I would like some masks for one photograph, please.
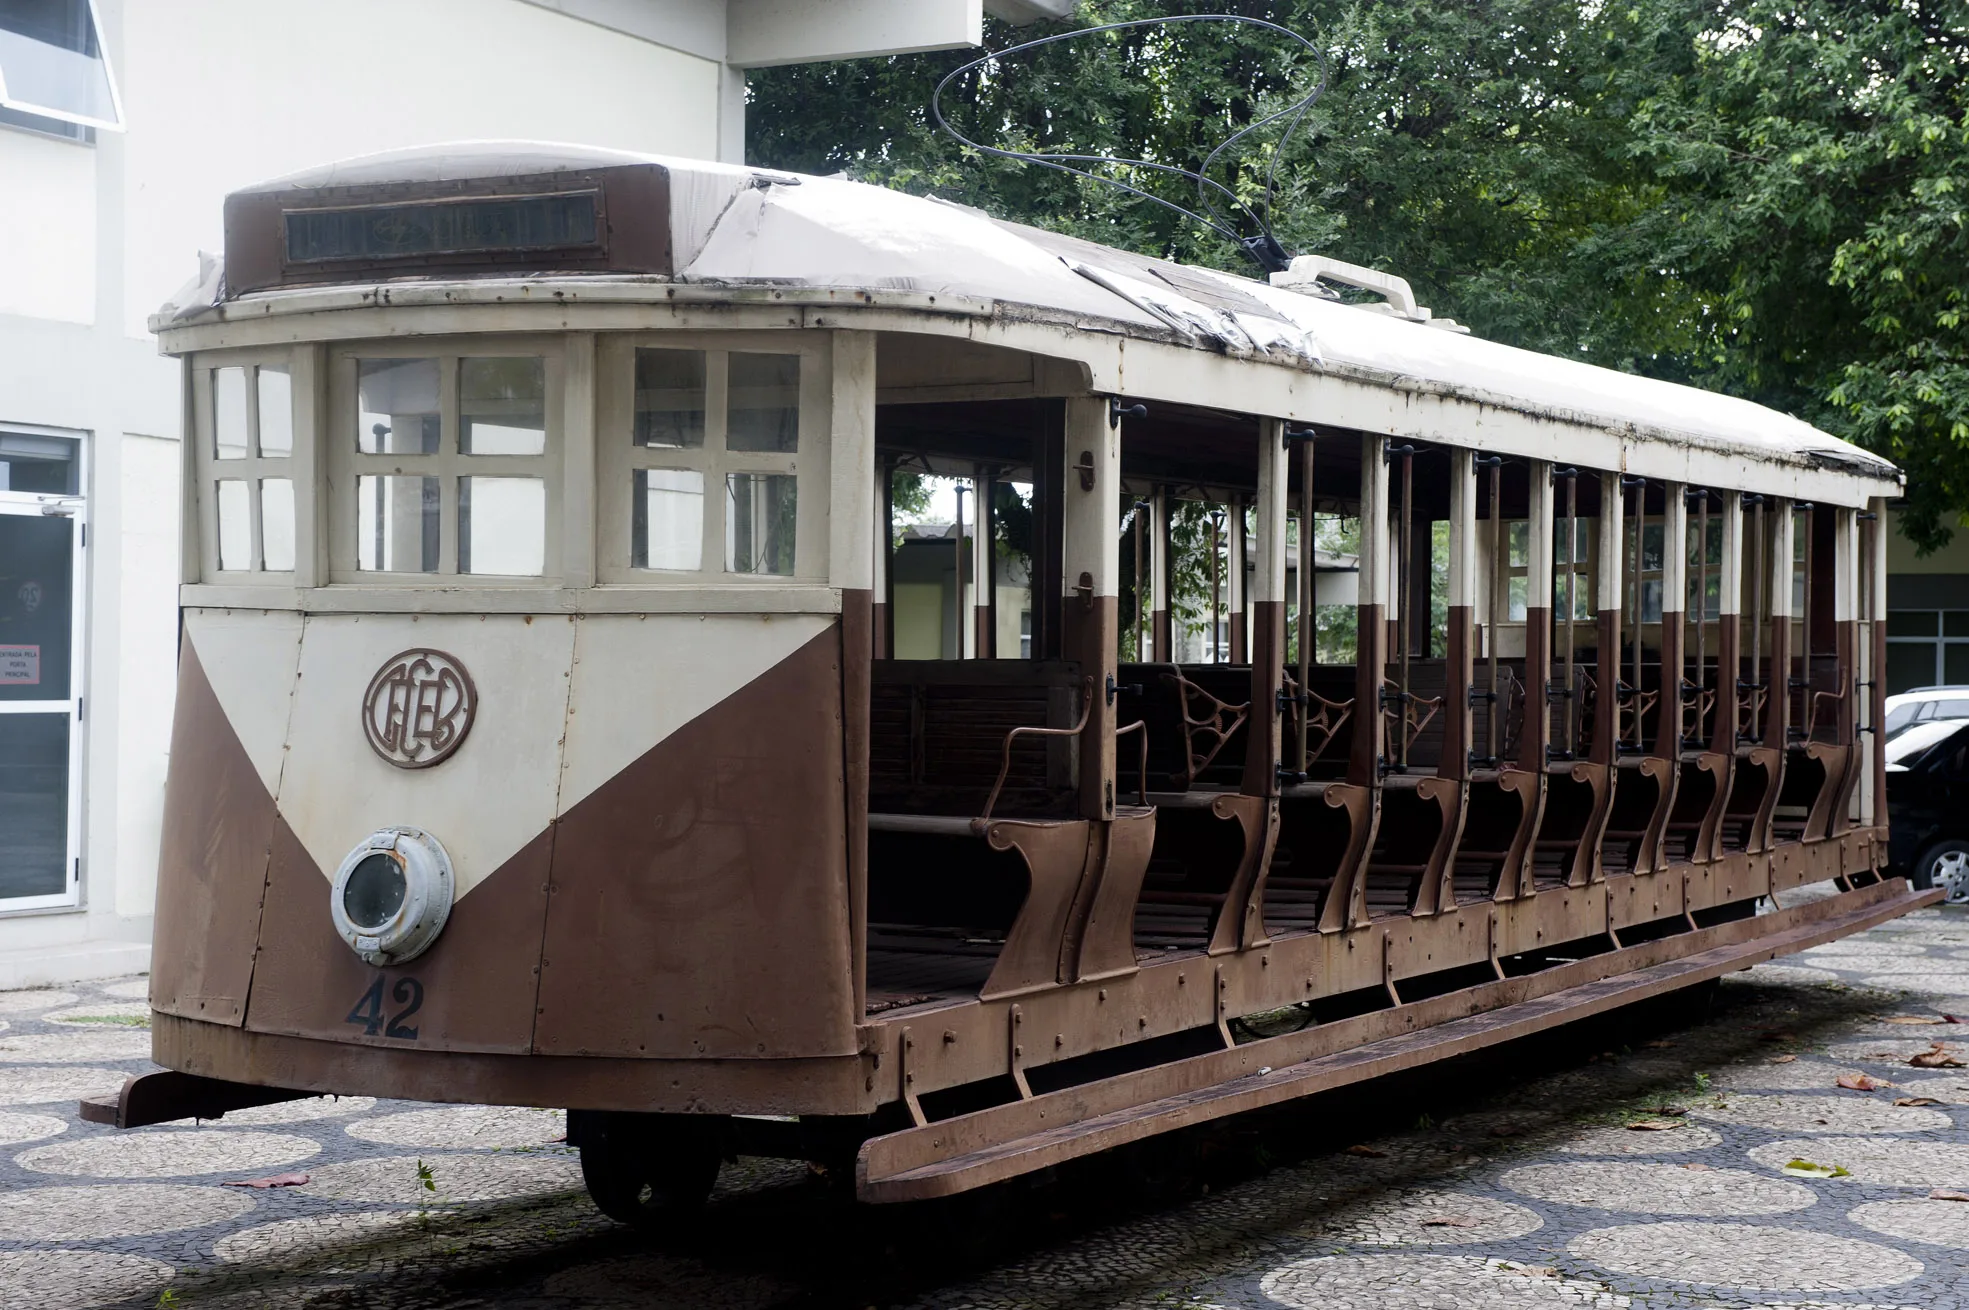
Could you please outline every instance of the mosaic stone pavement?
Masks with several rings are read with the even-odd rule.
[[[142,979],[0,995],[0,1306],[516,1310],[741,1310],[817,1305],[947,1308],[1278,1310],[1669,1310],[1969,1310],[1969,1200],[1934,1199],[1930,1192],[1969,1194],[1969,1069],[1909,1065],[1940,1042],[1969,1065],[1969,1003],[1969,913],[1937,909],[1724,980],[1710,1013],[1673,1027],[1604,1024],[1524,1065],[1416,1082],[1414,1126],[1346,1131],[1364,1103],[1323,1100],[933,1207],[860,1208],[805,1165],[749,1160],[727,1165],[708,1213],[686,1229],[653,1241],[609,1224],[588,1206],[558,1111],[322,1098],[125,1133],[79,1122],[74,1104],[148,1068]],[[272,1189],[229,1185],[285,1174],[308,1182]],[[1836,1085],[1859,1073],[1884,1084],[1864,1092]]]

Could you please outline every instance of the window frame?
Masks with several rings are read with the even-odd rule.
[[[78,0],[78,6],[88,20],[96,49],[96,59],[102,66],[111,104],[112,117],[106,119],[41,105],[13,98],[6,87],[4,71],[0,69],[0,107],[22,114],[72,125],[78,128],[121,132],[125,130],[124,109],[114,65],[109,53],[97,0]],[[94,144],[85,138],[84,144]]]
[[[254,586],[293,586],[303,573],[310,550],[313,518],[310,508],[315,486],[310,467],[310,424],[311,371],[304,366],[301,350],[244,349],[200,352],[191,359],[191,489],[197,526],[196,556],[201,581]],[[295,567],[281,570],[265,570],[262,484],[269,479],[289,480],[294,493]],[[260,454],[261,417],[258,371],[265,366],[284,366],[289,376],[292,442],[288,454],[270,457]],[[244,369],[248,453],[244,457],[222,459],[217,456],[215,378],[220,369]],[[247,569],[220,569],[218,483],[242,479],[248,486],[249,550],[254,566]]]
[[[650,587],[703,586],[761,587],[827,583],[829,571],[829,523],[833,510],[828,472],[832,441],[832,336],[824,330],[610,333],[598,337],[596,352],[597,413],[595,465],[596,581],[603,585]],[[725,446],[728,407],[727,362],[731,354],[797,355],[800,359],[798,445],[793,453],[731,452]],[[703,475],[705,490],[700,561],[697,570],[640,569],[632,565],[634,474],[645,469],[696,471]],[[795,477],[795,554],[793,574],[743,573],[725,569],[727,476],[734,473],[789,474]],[[633,441],[635,410],[635,353],[639,348],[705,352],[706,358],[704,444],[691,448],[639,446]]]
[[[452,587],[550,589],[566,585],[564,528],[567,512],[567,334],[459,334],[403,339],[369,339],[339,343],[330,348],[327,362],[328,420],[324,457],[326,493],[322,503],[327,519],[324,581],[332,585],[403,589]],[[459,479],[466,476],[539,478],[545,485],[543,564],[539,575],[459,573]],[[539,455],[469,455],[460,453],[461,418],[458,388],[460,359],[542,358],[545,377],[545,440]],[[437,452],[430,454],[361,452],[358,443],[358,360],[427,358],[439,361],[441,425]],[[438,569],[434,572],[359,569],[357,493],[361,476],[394,475],[439,478]]]

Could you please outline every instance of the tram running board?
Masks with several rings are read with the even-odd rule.
[[[1897,878],[1837,898],[1844,911],[1822,916],[1810,902],[1762,919],[1791,919],[1787,927],[1556,990],[1274,1068],[1260,1067],[1268,1048],[1284,1054],[1301,1034],[1282,1036],[1145,1070],[1115,1083],[1152,1079],[1162,1086],[1192,1084],[1189,1089],[1113,1109],[1102,1109],[1099,1083],[1075,1087],[871,1139],[863,1144],[857,1162],[857,1195],[866,1202],[900,1202],[952,1195],[1168,1132],[1450,1058],[1635,1003],[1863,930],[1941,899],[1941,891],[1911,891]],[[1647,943],[1548,971],[1558,975],[1638,957],[1662,943]],[[1537,974],[1473,988],[1463,995],[1473,1001],[1540,978]],[[1693,939],[1727,937],[1754,918],[1697,931]],[[1041,1125],[1020,1135],[989,1142],[993,1126]],[[1230,1061],[1256,1070],[1198,1085]],[[1443,996],[1402,1008],[1420,1009],[1451,999]]]

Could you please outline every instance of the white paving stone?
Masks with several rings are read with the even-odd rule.
[[[19,1250],[0,1253],[0,1287],[5,1289],[11,1306],[31,1307],[35,1310],[88,1310],[149,1293],[161,1287],[175,1272],[173,1265],[140,1256],[81,1250]]]
[[[1836,1235],[1769,1226],[1720,1223],[1672,1222],[1595,1229],[1576,1237],[1567,1247],[1575,1257],[1618,1273],[1711,1286],[1782,1292],[1839,1292],[1897,1285],[1918,1277],[1925,1271],[1922,1262],[1892,1247]]]
[[[520,1107],[448,1106],[381,1116],[349,1124],[344,1131],[356,1139],[388,1145],[442,1149],[507,1149],[549,1144],[566,1135],[565,1111]]]
[[[113,1094],[120,1090],[128,1075],[119,1071],[96,1068],[59,1067],[16,1067],[0,1066],[0,1105],[31,1105],[61,1103]]]
[[[420,1156],[387,1157],[324,1166],[314,1171],[309,1196],[355,1202],[435,1205],[452,1202],[477,1202],[574,1190],[582,1187],[578,1163],[572,1152],[550,1150],[507,1154],[442,1154],[420,1157],[432,1172],[436,1191],[424,1190],[417,1173]]]
[[[1597,1284],[1551,1276],[1534,1267],[1477,1256],[1418,1254],[1328,1256],[1298,1261],[1266,1274],[1259,1285],[1263,1294],[1278,1304],[1300,1310],[1536,1310],[1540,1307],[1588,1307],[1592,1310],[1625,1310],[1632,1302]]]
[[[325,1214],[250,1227],[227,1235],[215,1244],[215,1254],[226,1263],[284,1264],[356,1243],[417,1220],[415,1211],[397,1210]]]
[[[1912,941],[1864,936],[1844,939],[1810,948],[1783,958],[1800,962],[1813,963],[1844,957],[1872,959],[1906,957],[1922,958],[1925,941]],[[1828,964],[1823,967],[1841,967]]]
[[[1750,1158],[1770,1169],[1782,1169],[1789,1160],[1802,1159],[1821,1165],[1845,1167],[1858,1182],[1892,1186],[1919,1186],[1961,1189],[1969,1186],[1969,1144],[1914,1138],[1876,1137],[1823,1137],[1785,1139],[1760,1145],[1749,1150]]]
[[[0,992],[0,1014],[14,1015],[29,1014],[73,1004],[80,998],[73,992],[45,989]]]
[[[0,1063],[87,1063],[148,1059],[151,1053],[151,1035],[147,1030],[114,1029],[106,1031],[79,1031],[57,1033],[0,1035]]]
[[[1902,1038],[1873,1037],[1835,1044],[1829,1050],[1833,1058],[1843,1060],[1860,1060],[1872,1065],[1885,1063],[1899,1066],[1908,1072],[1923,1075],[1948,1070],[1924,1069],[1906,1064],[1912,1056],[1930,1051],[1935,1045],[1940,1044],[1947,1054],[1969,1066],[1969,1041],[1952,1036],[1927,1036],[1924,1028],[1922,1037]]]
[[[1713,1130],[1699,1125],[1685,1123],[1671,1131],[1635,1131],[1622,1126],[1598,1127],[1582,1131],[1554,1144],[1556,1151],[1574,1155],[1650,1156],[1680,1154],[1708,1149],[1721,1143],[1722,1137]]]
[[[104,995],[120,999],[148,1000],[150,985],[148,977],[131,980],[109,984],[99,988]]]
[[[1935,955],[1906,955],[1896,956],[1874,953],[1853,952],[1809,957],[1803,956],[1792,957],[1802,962],[1808,959],[1813,967],[1860,973],[1897,972],[1916,972],[1937,976],[1969,974],[1969,959]]]
[[[132,1237],[198,1228],[239,1218],[256,1208],[252,1195],[239,1189],[163,1184],[105,1184],[92,1186],[46,1186],[0,1193],[0,1239],[27,1242],[73,1242]]]
[[[1457,1245],[1511,1240],[1542,1228],[1544,1220],[1533,1210],[1495,1197],[1429,1188],[1400,1188],[1375,1196],[1372,1200],[1342,1207],[1301,1230],[1304,1235],[1326,1241],[1375,1246]]]
[[[1894,1095],[1904,1097],[1929,1097],[1951,1104],[1969,1104],[1969,1069],[1912,1077],[1895,1079]]]
[[[70,1006],[41,1015],[43,1021],[60,1025],[96,1029],[148,1027],[151,1016],[150,1008],[146,1002],[120,1000]]]
[[[1711,1103],[1694,1105],[1690,1114],[1712,1121],[1789,1132],[1840,1134],[1892,1134],[1946,1130],[1953,1126],[1951,1117],[1941,1110],[1917,1107],[1896,1107],[1885,1094],[1828,1091],[1819,1095],[1747,1095],[1728,1098],[1721,1106]]]
[[[275,1169],[319,1154],[321,1146],[309,1138],[271,1133],[214,1129],[173,1130],[161,1129],[80,1139],[31,1149],[16,1158],[21,1167],[42,1173],[101,1178],[164,1178]]]
[[[1766,963],[1749,970],[1724,975],[1723,982],[1749,982],[1783,985],[1820,984],[1839,981],[1839,975],[1829,970],[1788,964]]]
[[[1868,1072],[1851,1063],[1832,1063],[1804,1058],[1784,1063],[1769,1063],[1768,1058],[1754,1063],[1725,1068],[1714,1073],[1711,1084],[1716,1090],[1827,1091],[1836,1090],[1838,1077]],[[1871,1076],[1880,1077],[1879,1070],[1874,1070]]]
[[[1969,1203],[1923,1198],[1867,1202],[1853,1209],[1847,1217],[1856,1224],[1887,1236],[1969,1252]]]
[[[1499,1181],[1516,1192],[1542,1200],[1628,1213],[1711,1216],[1767,1215],[1792,1212],[1814,1205],[1817,1197],[1809,1188],[1745,1171],[1725,1169],[1689,1170],[1678,1164],[1635,1161],[1577,1161],[1534,1164],[1507,1171]]]
[[[10,1145],[43,1140],[62,1134],[67,1128],[66,1120],[50,1115],[0,1111],[0,1145]]]
[[[1869,973],[1863,980],[1865,985],[1876,988],[1903,991],[1931,997],[1957,997],[1968,980],[1956,974],[1941,975],[1930,971],[1913,972],[1899,969],[1889,970],[1876,966],[1875,972]],[[1966,1011],[1946,1006],[1938,1007],[1961,1016]],[[1969,965],[1969,960],[1955,962]],[[1958,998],[1954,1004],[1962,1004]]]

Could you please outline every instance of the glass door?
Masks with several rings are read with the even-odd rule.
[[[70,906],[79,903],[81,745],[81,629],[84,527],[80,491],[79,441],[0,432],[0,913]]]

